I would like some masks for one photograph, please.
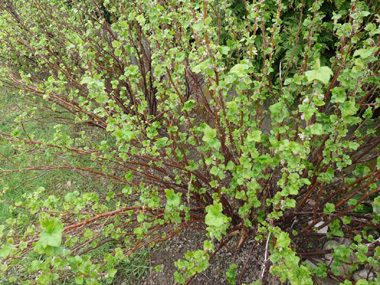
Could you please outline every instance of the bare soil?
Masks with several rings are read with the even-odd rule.
[[[258,279],[261,272],[264,259],[265,244],[259,244],[253,241],[248,241],[238,250],[235,248],[229,250],[225,247],[218,252],[210,261],[210,265],[207,270],[195,276],[189,284],[193,285],[220,284],[228,284],[225,274],[233,262],[238,265],[236,270],[237,274],[236,281],[238,285],[240,277],[243,284],[248,284]],[[203,242],[206,237],[205,232],[193,231],[195,230],[187,229],[180,234],[167,242],[163,249],[151,254],[150,261],[151,272],[141,280],[140,284],[153,285],[161,285],[174,284],[174,272],[178,270],[173,263],[179,259],[185,259],[185,255],[187,251],[194,251],[203,248]],[[160,265],[164,268],[160,272],[156,272],[153,267]],[[230,241],[229,246],[233,246],[237,242],[237,238],[235,241]],[[243,277],[241,274],[245,265]]]

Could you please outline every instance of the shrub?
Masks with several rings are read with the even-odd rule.
[[[288,280],[293,284],[310,284],[315,276],[334,275],[343,282],[338,267],[347,262],[353,270],[365,265],[373,270],[379,262],[379,214],[380,142],[378,113],[379,99],[379,3],[375,1],[139,1],[111,1],[10,0],[0,2],[1,84],[26,104],[30,110],[18,118],[12,131],[0,133],[1,141],[20,151],[2,155],[3,203],[8,203],[13,215],[1,227],[1,277],[9,282],[45,284],[70,279],[78,283],[98,284],[103,279],[111,281],[117,271],[117,266],[142,247],[152,247],[175,236],[186,228],[204,230],[206,237],[203,248],[187,254],[186,259],[177,261],[176,282],[184,283],[209,266],[209,259],[231,240],[238,249],[245,242],[252,240],[265,248],[267,258],[262,267],[261,281],[265,281],[268,270],[282,281]],[[73,172],[94,181],[93,191],[81,189],[64,193],[41,187],[16,200],[9,199],[7,181],[15,172],[42,171],[55,169]],[[300,262],[333,251],[329,249],[309,249],[304,245],[316,238],[322,240],[343,237],[351,241],[349,246],[342,245],[335,249],[333,262],[313,269]],[[52,138],[24,131],[22,122],[37,115],[50,119],[45,123],[56,127]],[[230,283],[235,285],[235,265],[226,274]],[[96,250],[104,246],[108,247],[100,257]],[[352,262],[347,261],[351,253],[358,257]],[[72,123],[75,131],[65,131]]]

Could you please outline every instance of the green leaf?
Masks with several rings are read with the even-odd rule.
[[[315,135],[322,135],[323,133],[323,128],[321,124],[319,123],[315,123],[311,128],[311,133]]]
[[[345,102],[347,96],[344,88],[342,87],[336,87],[332,89],[332,97],[331,101],[334,103],[341,103]]]
[[[226,278],[229,283],[233,285],[235,285],[235,280],[234,280],[237,275],[236,270],[236,268],[239,266],[237,265],[233,263],[234,264],[231,264],[229,268],[226,272]]]
[[[262,132],[259,130],[255,130],[253,131],[247,135],[247,141],[251,142],[249,141],[260,142],[261,140],[261,136]]]
[[[125,177],[128,182],[131,182],[133,175],[132,171],[128,171],[126,175],[125,173]]]
[[[230,52],[230,48],[227,46],[221,46],[220,50],[222,54],[226,55]]]
[[[351,223],[352,218],[350,217],[345,216],[342,218],[343,224],[345,224],[346,225]]]
[[[224,223],[228,222],[228,218],[222,213],[222,206],[220,203],[214,202],[214,204],[207,207],[206,208],[207,213],[205,217],[205,222],[208,226],[221,227]]]
[[[166,206],[171,208],[175,208],[178,207],[181,201],[181,198],[180,198],[182,194],[180,193],[175,194],[174,190],[170,189],[165,189],[166,196],[167,200],[167,202]]]
[[[372,111],[372,107],[371,109],[370,107],[366,109],[363,115],[363,118],[366,119],[370,119],[372,116],[373,112]]]
[[[112,40],[112,47],[116,48],[120,46],[121,44],[121,42],[119,41],[114,40],[113,42]]]
[[[314,82],[312,81],[317,80],[323,83],[324,84],[328,84],[330,78],[333,74],[332,70],[328,67],[327,66],[323,66],[315,70],[311,70],[306,72],[305,74],[307,78],[309,83]]]
[[[8,256],[11,251],[11,248],[9,244],[7,243],[5,244],[3,244],[0,249],[0,257],[4,258]]]
[[[294,275],[289,278],[291,284],[295,284],[310,285],[314,284],[312,279],[310,276],[310,271],[305,266],[301,265],[301,266],[292,270],[294,274]]]
[[[211,17],[207,17],[204,21],[205,25],[209,25],[212,20],[212,18]]]
[[[95,80],[91,77],[84,77],[80,83],[81,84],[87,84]]]
[[[131,75],[135,75],[138,74],[139,70],[139,67],[136,65],[130,65],[130,66],[126,68],[126,73]]]
[[[206,142],[210,142],[212,140],[216,138],[217,131],[215,131],[217,130],[212,128],[208,125],[206,125],[203,131],[204,132],[204,136],[203,136],[202,140]]]
[[[326,205],[323,211],[326,214],[330,214],[334,212],[335,210],[335,205],[331,203],[326,203]]]
[[[340,221],[341,220],[335,220],[331,222],[329,226],[330,229],[332,234],[339,237],[343,237],[344,235],[343,231],[341,230]],[[341,246],[337,247],[339,248],[347,248],[343,245]]]
[[[354,53],[354,57],[359,56],[363,59],[365,59],[371,56],[373,52],[372,50],[368,49],[367,49],[361,48],[363,49],[356,50]]]
[[[117,57],[121,55],[122,54],[122,50],[119,48],[117,48],[114,53],[115,53],[115,57],[116,55]]]
[[[378,197],[376,197],[373,202],[373,211],[375,214],[380,216],[380,196]]]
[[[287,85],[288,85],[294,81],[293,78],[286,78],[284,82],[285,87]]]
[[[186,101],[184,105],[183,110],[190,111],[192,109],[193,109],[194,106],[196,102],[195,100],[190,99]]]
[[[230,73],[235,74],[239,77],[241,77],[239,78],[245,77],[247,72],[246,72],[249,67],[247,64],[239,64],[235,65],[235,66],[231,68]]]
[[[204,247],[203,247],[205,251],[207,251],[212,250],[214,246],[213,247],[213,243],[208,240],[205,240],[204,243]]]
[[[192,27],[194,30],[195,31],[201,31],[203,27],[204,23],[203,22],[199,22],[199,23],[193,25]]]
[[[44,247],[50,246],[54,247],[58,247],[61,245],[62,237],[62,233],[64,230],[64,228],[62,224],[58,219],[54,218],[50,219],[47,217],[42,221],[41,225],[44,230],[40,232],[40,239],[39,243]]]
[[[271,112],[271,117],[274,119],[279,116],[283,114],[286,109],[285,104],[283,101],[280,101],[270,106],[269,108]]]
[[[136,17],[137,22],[142,26],[144,25],[146,20],[145,19],[143,15],[140,15]]]
[[[300,105],[299,107],[299,111],[303,113],[304,113],[304,118],[306,121],[310,120],[310,119],[313,115],[315,113],[316,109],[307,104],[303,103],[305,104]]]
[[[75,283],[78,284],[83,284],[84,278],[84,276],[82,275],[78,275],[75,279]]]
[[[226,105],[228,106],[228,110],[233,114],[237,113],[238,111],[238,106],[236,102],[234,101],[230,101],[232,102],[228,102]]]
[[[108,274],[110,278],[113,278],[117,272],[117,269],[111,268],[113,269],[109,269],[108,272]]]
[[[199,73],[207,67],[207,64],[204,62],[201,63],[197,65],[192,69],[194,71],[192,72]]]
[[[340,109],[343,117],[352,116],[350,115],[355,115],[357,113],[358,107],[357,108],[354,99],[345,102],[339,106]]]
[[[281,232],[277,238],[276,244],[276,248],[288,248],[288,245],[289,247],[291,241],[289,237],[289,234],[284,232]]]

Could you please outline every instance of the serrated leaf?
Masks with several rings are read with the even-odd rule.
[[[108,270],[108,276],[111,278],[113,278],[117,272],[117,269],[112,269],[114,268]]]
[[[222,46],[221,49],[221,53],[225,55],[226,55],[230,52],[230,48],[227,46]]]
[[[247,141],[251,142],[249,141],[260,142],[261,140],[261,136],[262,132],[259,130],[255,130],[253,131],[249,134],[247,136]]]
[[[84,77],[81,81],[80,83],[83,84],[87,84],[93,81],[94,79],[91,77]]]
[[[303,104],[299,106],[299,108],[300,112],[304,113],[304,118],[306,121],[310,120],[310,119],[313,115],[315,113],[316,109],[311,106],[307,104]]]
[[[271,117],[274,118],[282,114],[283,114],[284,109],[285,107],[285,103],[281,101],[278,102],[270,106],[269,108],[271,112]]]
[[[231,68],[230,73],[232,73],[238,75],[238,77],[244,77],[246,74],[246,70],[250,67],[246,64],[239,64],[235,65],[235,66]]]
[[[203,22],[200,22],[192,26],[195,32],[196,31],[201,31],[203,27]]]
[[[363,115],[363,118],[366,119],[370,119],[372,117],[373,111],[372,113],[372,108],[370,107],[366,109]]]
[[[170,189],[165,189],[166,196],[167,200],[167,206],[173,208],[178,207],[181,201],[181,193],[179,193],[175,194],[174,190]]]
[[[216,137],[217,132],[216,129],[211,128],[209,125],[206,125],[203,131],[204,133],[204,135],[202,139],[203,141],[208,142],[212,140]]]
[[[237,265],[233,263],[234,264],[231,264],[229,268],[226,272],[226,278],[231,285],[234,285],[235,284],[235,280],[234,280],[237,275],[236,270],[236,268],[239,266]]]
[[[143,15],[140,15],[136,17],[136,19],[141,26],[143,26],[144,25],[146,21]]]
[[[315,70],[311,70],[306,72],[305,74],[307,78],[309,83],[314,82],[312,81],[317,80],[323,83],[324,84],[328,84],[330,78],[333,74],[332,70],[328,67],[327,66],[323,66]]]
[[[220,203],[214,202],[214,204],[207,207],[206,208],[207,213],[205,217],[205,223],[209,226],[217,227],[221,227],[224,223],[228,222],[228,218],[222,213],[222,206]]]
[[[354,100],[350,100],[345,102],[339,106],[340,109],[343,117],[352,116],[350,115],[355,115],[358,109],[356,106],[355,102]]]
[[[323,133],[323,128],[321,124],[319,123],[315,123],[311,128],[311,133],[315,135],[322,135]]]
[[[116,48],[120,46],[121,44],[121,42],[119,41],[114,40],[113,42],[112,40],[112,47]]]
[[[121,55],[122,51],[120,48],[117,48],[115,51],[115,56],[117,56],[117,57]]]
[[[334,212],[335,210],[335,205],[331,203],[326,203],[326,205],[323,211],[326,214],[330,214]]]
[[[46,218],[45,219],[41,224],[43,231],[41,231],[40,235],[40,239],[39,243],[44,247],[50,246],[55,247],[57,247],[61,245],[62,237],[62,233],[64,230],[64,228],[62,224],[58,219],[54,218],[50,219]]]
[[[211,250],[213,248],[213,244],[208,240],[205,240],[204,243],[204,248],[203,246],[204,250],[208,251],[206,250]]]
[[[5,244],[3,244],[0,249],[0,257],[4,258],[8,256],[11,251],[11,248],[9,244],[7,243]]]
[[[228,109],[230,112],[234,114],[237,113],[238,109],[238,106],[236,102],[234,101],[229,102],[227,103]]]
[[[373,205],[373,211],[375,214],[380,216],[380,197],[376,197],[374,200]]]
[[[136,65],[130,65],[127,69],[126,67],[127,73],[127,74],[131,74],[134,75],[138,73],[139,69],[140,68]]]
[[[84,278],[84,276],[82,275],[78,275],[75,279],[75,283],[78,284],[83,284]]]
[[[371,56],[372,54],[372,50],[366,49],[362,49],[364,48],[357,50],[354,52],[354,58],[355,56],[359,56],[363,59],[365,59]]]
[[[294,81],[293,78],[286,78],[284,82],[285,87],[287,85],[288,85]]]
[[[289,237],[289,234],[284,232],[281,232],[277,238],[276,244],[276,248],[287,248],[289,245],[291,241]]]
[[[331,102],[336,103],[341,103],[345,102],[347,96],[344,88],[342,87],[336,87],[332,89],[332,97]]]
[[[210,25],[209,24],[212,20],[212,18],[211,17],[207,17],[204,21],[205,26],[206,25]]]

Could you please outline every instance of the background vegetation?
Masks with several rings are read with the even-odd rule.
[[[377,284],[379,262],[380,172],[379,89],[380,5],[378,1],[280,1],[150,1],[98,0],[72,1],[50,0],[19,1],[5,0],[0,2],[0,70],[2,118],[0,128],[0,175],[2,191],[0,238],[1,280],[22,284],[44,284],[66,282],[93,284],[110,283],[124,272],[119,265],[131,263],[131,259],[190,228],[205,233],[204,247],[189,253],[176,263],[175,281],[184,284],[208,267],[210,259],[232,240],[237,251],[248,240],[265,249],[265,258],[256,284],[268,281],[268,272],[283,282],[288,280],[293,284],[312,284],[317,277],[333,276],[345,284]],[[225,276],[234,285],[247,271],[232,264]],[[360,281],[351,279],[351,273],[363,269],[368,273]],[[343,239],[335,248],[322,248],[324,241]]]

